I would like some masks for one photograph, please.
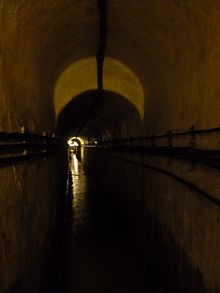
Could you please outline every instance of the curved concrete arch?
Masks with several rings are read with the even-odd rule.
[[[72,98],[87,90],[93,90],[97,88],[97,74],[96,57],[90,57],[75,62],[66,68],[60,75],[54,87],[54,105],[56,117],[57,118],[60,112]],[[121,95],[130,101],[137,109],[142,120],[144,119],[144,109],[145,99],[143,87],[137,76],[130,68],[114,58],[106,57],[105,60],[103,72],[103,79],[104,89],[114,92]]]
[[[102,100],[97,105],[92,114],[88,118],[86,126],[79,135],[84,140],[90,137],[99,138],[103,140],[107,140],[116,138],[133,136],[141,131],[142,125],[141,118],[137,109],[128,99],[114,92],[104,90]],[[82,93],[72,98],[68,103],[61,111],[58,117],[56,132],[62,137],[75,137],[84,119],[88,112],[88,110],[97,98],[97,90],[91,90]]]

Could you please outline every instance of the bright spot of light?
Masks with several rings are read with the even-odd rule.
[[[79,146],[79,143],[75,141],[71,138],[71,139],[68,140],[68,145],[71,147],[75,146]]]

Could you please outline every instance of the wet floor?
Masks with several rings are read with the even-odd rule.
[[[141,264],[136,257],[134,250],[130,244],[128,238],[124,235],[120,221],[120,217],[118,217],[111,204],[98,189],[92,179],[86,175],[81,165],[73,154],[70,163],[71,176],[69,182],[73,189],[69,189],[67,208],[66,227],[63,246],[62,267],[63,274],[58,291],[63,292],[86,293],[132,293],[153,292],[146,283],[146,277]]]

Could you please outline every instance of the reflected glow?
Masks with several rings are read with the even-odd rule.
[[[64,70],[56,82],[54,90],[54,105],[56,117],[57,118],[60,112],[72,98],[88,90],[93,90],[97,89],[97,71],[96,58],[92,57],[76,61]],[[139,113],[141,119],[143,120],[144,116],[145,97],[143,87],[139,79],[133,71],[129,67],[117,60],[112,58],[106,57],[105,59],[103,71],[103,81],[104,89],[117,93],[130,101],[135,106]]]
[[[72,177],[72,184],[73,198],[72,207],[75,208],[78,204],[78,198],[79,194],[80,182],[79,174],[80,172],[79,163],[77,159],[75,154],[71,153],[70,156],[70,160],[69,165],[70,163],[70,169]]]
[[[73,155],[73,163],[74,169],[73,169],[75,173],[79,174],[78,173],[79,171],[78,163],[78,159],[77,161],[76,155]]]
[[[87,220],[87,214],[89,213],[85,212],[88,210],[86,196],[85,197],[86,185],[86,177],[84,173],[83,175],[83,168],[81,163],[77,160],[76,155],[72,154],[71,153],[69,164],[70,162],[70,168],[72,179],[72,203],[73,215],[72,230],[74,235],[78,235],[80,232],[82,227]]]

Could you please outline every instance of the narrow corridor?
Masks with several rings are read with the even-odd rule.
[[[138,260],[126,235],[122,229],[122,224],[119,217],[113,208],[109,200],[104,197],[99,191],[92,179],[85,174],[83,168],[74,155],[71,155],[70,167],[72,178],[72,194],[73,192],[72,202],[70,201],[67,215],[65,237],[63,248],[63,277],[58,292],[74,292],[78,293],[101,292],[124,293],[137,292],[153,292],[146,283],[143,267]]]

